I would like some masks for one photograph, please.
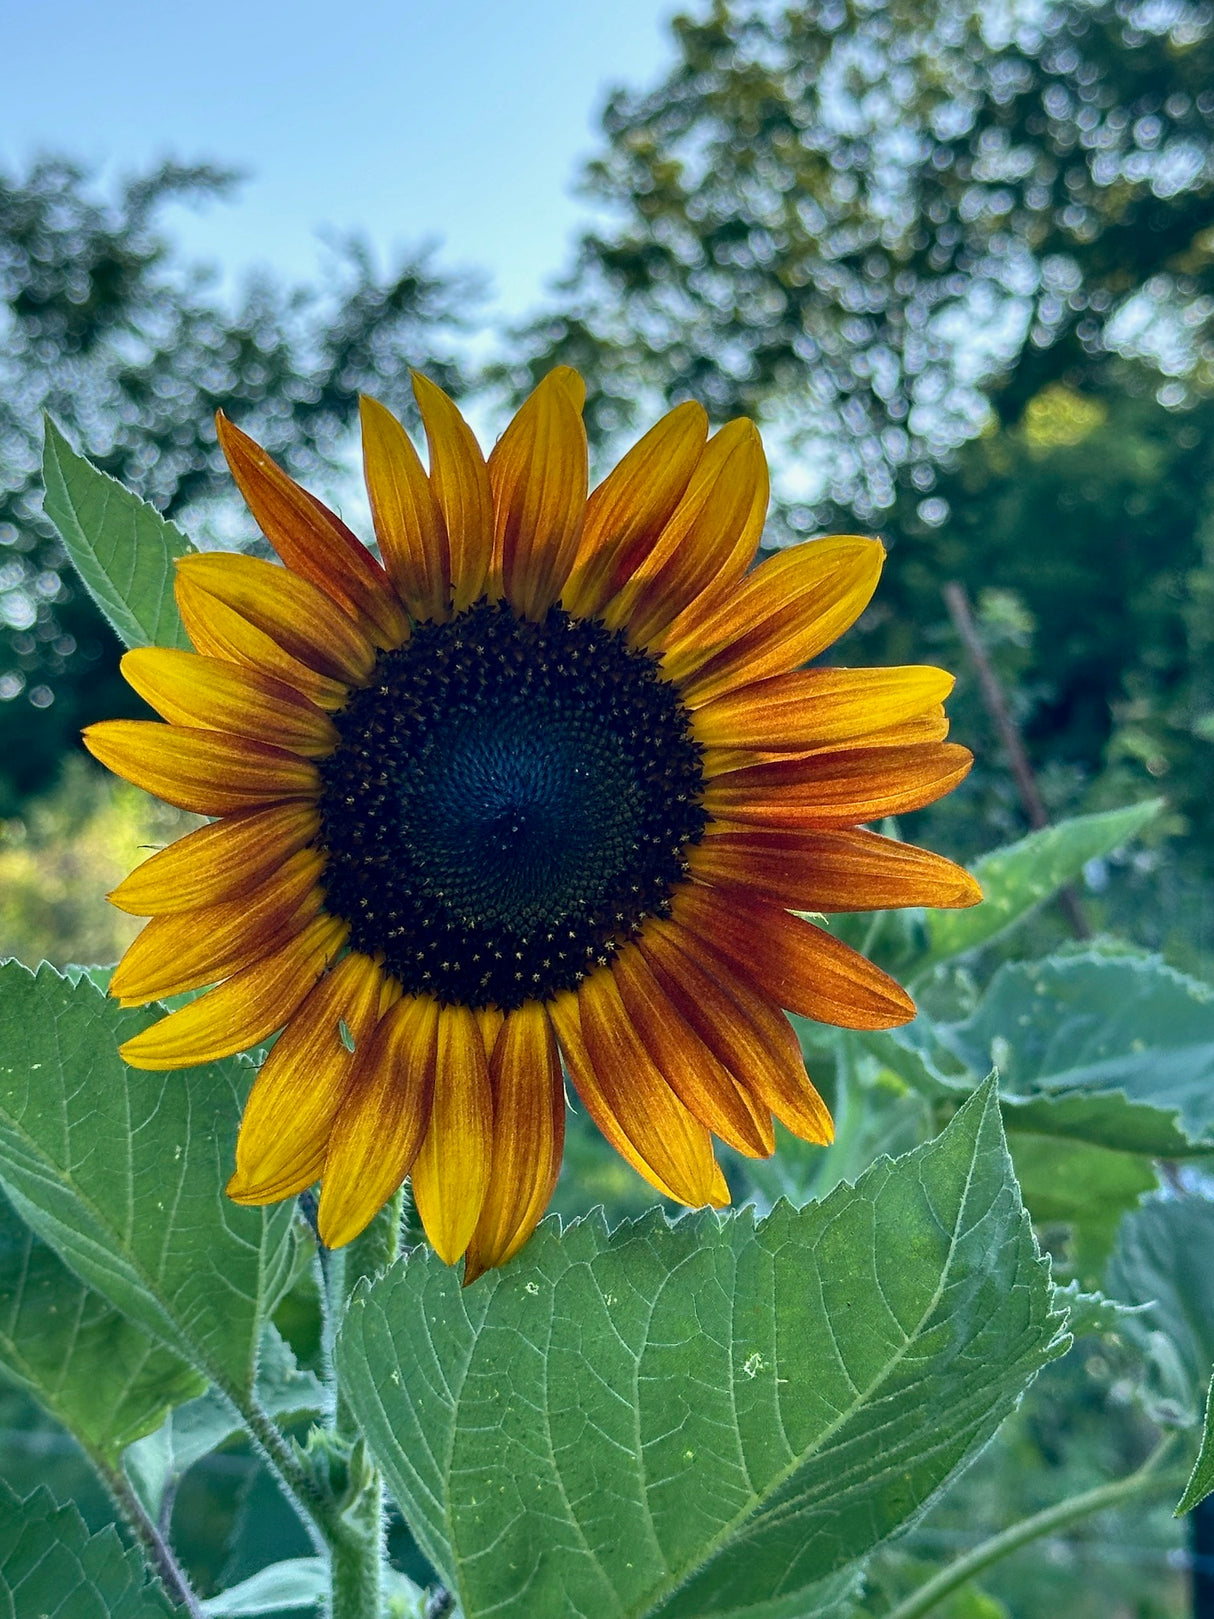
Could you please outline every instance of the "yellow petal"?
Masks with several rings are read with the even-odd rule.
[[[610,967],[585,978],[577,992],[555,997],[549,1008],[574,1085],[597,1126],[612,1146],[664,1195],[691,1206],[728,1202],[707,1129],[677,1098],[649,1056],[624,1007]]]
[[[375,664],[373,646],[354,621],[319,588],[288,569],[259,558],[227,553],[196,553],[178,559],[177,569],[195,588],[215,598],[279,644],[292,657],[330,679],[354,685],[365,680]]]
[[[850,628],[869,603],[878,581],[885,552],[878,540],[852,536],[835,536],[797,546],[761,562],[738,586],[727,604],[686,628],[677,620],[663,640],[663,674],[682,683],[686,700],[699,704],[740,685],[792,670],[816,657]]]
[[[446,617],[450,598],[450,555],[444,522],[418,454],[401,423],[381,404],[365,395],[360,402],[365,480],[378,542],[391,582],[414,619],[440,621]]]
[[[718,830],[710,825],[708,837],[687,852],[692,873],[701,882],[740,887],[778,905],[819,912],[851,912],[903,907],[961,908],[981,902],[981,887],[961,866],[923,849],[866,831],[789,831],[756,826],[741,830]]]
[[[287,653],[279,644],[216,598],[194,585],[187,576],[178,571],[175,580],[175,596],[180,616],[196,651],[260,673],[268,674],[289,685],[329,712],[344,706],[349,694],[346,684],[321,675]]]
[[[120,1047],[120,1056],[133,1067],[154,1070],[174,1069],[226,1057],[260,1043],[289,1020],[310,989],[341,949],[349,927],[335,918],[321,916],[277,951],[144,1030]]]
[[[221,660],[176,649],[151,647],[128,651],[121,660],[122,673],[132,687],[166,720],[187,727],[207,728],[255,738],[312,758],[332,752],[340,737],[330,718],[307,697],[270,675]]]
[[[704,449],[709,421],[701,405],[690,401],[676,407],[647,432],[589,497],[576,562],[561,597],[564,607],[578,617],[596,616],[649,554],[685,492]]]
[[[413,386],[428,441],[430,464],[430,482],[448,537],[454,611],[462,611],[485,592],[493,546],[493,502],[486,463],[475,437],[453,402],[440,387],[414,371]]]
[[[954,686],[952,675],[927,665],[869,669],[817,668],[777,676],[733,690],[694,709],[693,734],[701,746],[723,748],[751,747],[774,753],[801,754],[892,726],[936,707]]]
[[[582,419],[571,398],[562,367],[544,378],[518,411],[489,456],[488,468],[494,503],[493,595],[502,593],[521,614],[539,620],[559,596],[576,557],[587,492],[587,443]]]
[[[468,1250],[464,1279],[466,1284],[491,1267],[503,1264],[522,1248],[549,1203],[559,1174],[564,1143],[565,1101],[557,1042],[544,1007],[534,1001],[508,1014],[495,1046],[489,1070],[493,1095],[493,1139],[491,1169],[486,1198]]]
[[[323,899],[317,883],[325,861],[318,850],[306,849],[292,856],[254,892],[235,900],[189,912],[170,913],[151,919],[128,949],[112,975],[108,993],[129,1005],[163,998],[207,985],[253,964],[282,943],[288,933],[297,933],[318,913]]]
[[[223,903],[248,893],[318,835],[320,823],[318,810],[307,802],[296,802],[231,817],[200,827],[142,862],[107,898],[118,908],[132,915],[180,912]]]
[[[349,614],[377,645],[397,647],[408,632],[407,621],[385,572],[342,520],[290,478],[257,443],[219,412],[216,418],[219,440],[232,474],[258,524],[282,560],[296,574],[310,581]]]
[[[414,1163],[429,1124],[436,1067],[439,1007],[431,997],[425,996],[400,999],[383,1020],[365,1057],[356,1063],[351,1084],[336,1117],[325,1159],[318,1222],[321,1239],[330,1249],[342,1246],[362,1232],[401,1184]]]
[[[492,1099],[483,1038],[474,1014],[464,1006],[445,1006],[440,1009],[433,1104],[428,1131],[412,1172],[412,1188],[416,1207],[432,1245],[446,1264],[454,1264],[466,1249],[478,1221],[487,1190],[492,1148]]]
[[[766,462],[758,435],[752,423],[739,419],[726,425],[708,443],[677,508],[650,553],[604,609],[603,617],[611,629],[625,629],[632,644],[644,647],[655,643],[675,618],[711,588],[714,603],[718,592],[728,590],[740,580],[753,559],[765,518],[769,489]]]
[[[115,720],[99,722],[85,729],[81,736],[90,752],[109,769],[182,809],[206,815],[222,815],[295,798],[317,798],[321,786],[313,763],[268,744],[213,731],[194,730],[152,722]]]
[[[260,1070],[247,1102],[236,1146],[236,1168],[226,1190],[236,1202],[262,1204],[296,1194],[319,1179],[333,1123],[346,1090],[353,1058],[374,1033],[383,972],[371,958],[352,951],[312,988],[283,1031]],[[353,1055],[341,1033],[343,1023],[356,1048]]]

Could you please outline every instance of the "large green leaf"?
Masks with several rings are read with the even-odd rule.
[[[149,1581],[136,1553],[124,1550],[116,1529],[111,1526],[92,1537],[74,1504],[59,1506],[44,1486],[22,1502],[0,1478],[0,1619],[170,1619],[179,1612]]]
[[[921,965],[932,965],[983,946],[1030,913],[1078,876],[1089,861],[1108,854],[1133,837],[1158,814],[1163,801],[1154,799],[1112,810],[1076,817],[1028,834],[1024,839],[995,850],[978,861],[972,869],[984,889],[983,903],[961,911],[932,911],[927,914],[928,957]]]
[[[34,974],[17,962],[0,964],[0,1179],[22,1218],[82,1279],[226,1390],[242,1393],[252,1386],[262,1324],[289,1279],[294,1248],[292,1205],[266,1210],[239,1208],[224,1197],[249,1065],[228,1062],[167,1074],[130,1069],[120,1061],[116,1047],[159,1015],[155,1010],[122,1010],[84,977],[74,984],[46,965]]]
[[[1180,1156],[1214,1147],[1214,991],[1151,957],[1088,953],[1003,965],[968,1019],[955,1023],[936,1022],[923,1015],[904,1029],[880,1035],[880,1057],[913,1084],[925,1084],[936,1092],[971,1089],[994,1068],[998,1069],[1008,1128],[1069,1137],[1120,1150],[1160,1156]]]
[[[83,1284],[16,1214],[8,1200],[0,1194],[0,1365],[91,1452],[113,1466],[124,1448],[160,1426],[170,1408],[202,1394],[205,1385],[199,1374],[140,1326],[118,1313],[100,1295]]]
[[[43,472],[45,487],[44,508],[90,594],[126,646],[190,646],[176,608],[173,589],[174,559],[194,549],[182,534],[155,509],[76,453],[49,417],[45,421]]]
[[[458,1596],[465,1618],[594,1614],[596,1619],[798,1618],[839,1597],[819,1585],[917,1515],[949,1475],[994,1431],[1034,1374],[1067,1343],[1012,1175],[992,1086],[965,1105],[942,1136],[799,1211],[782,1203],[758,1226],[750,1213],[688,1216],[671,1227],[658,1212],[609,1233],[598,1216],[560,1232],[548,1221],[517,1261],[462,1290],[457,1272],[420,1250],[354,1295],[337,1349],[342,1384],[415,1534]]]

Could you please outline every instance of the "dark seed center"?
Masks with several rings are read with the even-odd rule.
[[[686,875],[685,850],[703,831],[701,755],[675,687],[662,679],[651,656],[629,649],[623,636],[554,608],[540,624],[519,619],[508,606],[481,601],[446,624],[419,624],[405,647],[382,655],[371,681],[335,719],[342,741],[323,765],[322,842],[329,855],[324,877],[327,908],[350,923],[352,946],[383,958],[408,993],[429,992],[446,1002],[511,1008],[574,986],[650,916],[666,910],[673,885]]]

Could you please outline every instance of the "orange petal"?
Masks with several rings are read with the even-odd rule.
[[[978,883],[963,868],[940,856],[899,841],[864,831],[786,831],[757,827],[742,831],[713,831],[688,852],[692,875],[702,882],[739,887],[777,905],[822,912],[850,912],[912,906],[959,908],[978,903],[982,897]]]
[[[123,1044],[119,1054],[133,1067],[158,1071],[185,1067],[229,1056],[260,1043],[288,1022],[310,989],[341,949],[349,927],[335,918],[322,915],[271,955],[164,1018]]]
[[[791,756],[787,754],[748,748],[706,748],[702,750],[701,767],[706,780],[731,771],[777,760],[856,748],[905,746],[943,741],[949,733],[949,723],[940,703],[923,714],[882,729],[833,743],[824,748],[807,749],[804,754]]]
[[[698,403],[689,401],[677,406],[649,430],[589,496],[576,562],[562,595],[563,606],[575,616],[596,616],[651,551],[686,490],[704,448],[708,426],[707,414]]]
[[[262,1204],[294,1195],[319,1179],[333,1123],[346,1090],[355,1055],[374,1034],[383,972],[370,957],[353,951],[313,987],[286,1026],[260,1070],[246,1104],[236,1147],[236,1169],[227,1186],[228,1195],[239,1203]],[[353,1055],[341,1033],[343,1023],[356,1048]]]
[[[228,901],[249,892],[286,862],[289,857],[312,842],[319,832],[320,818],[314,805],[297,802],[231,817],[198,828],[145,860],[108,896],[110,903],[127,913],[142,916],[191,910]]]
[[[279,946],[288,934],[298,933],[317,914],[323,901],[318,882],[325,858],[318,850],[306,849],[294,855],[257,890],[238,899],[194,911],[164,914],[149,921],[128,949],[112,975],[108,992],[126,1005],[164,998],[209,984],[251,965]]]
[[[193,646],[199,653],[273,676],[305,695],[320,707],[331,711],[343,707],[349,696],[347,685],[322,675],[295,659],[267,635],[217,599],[200,589],[178,570],[175,580],[175,596],[179,612]]]
[[[703,747],[754,748],[778,754],[800,754],[891,727],[935,708],[951,690],[954,680],[947,672],[926,665],[868,669],[818,668],[779,675],[733,690],[694,709],[692,734]]]
[[[581,417],[567,387],[569,368],[558,368],[544,378],[520,408],[489,456],[488,469],[494,504],[494,551],[491,594],[503,594],[520,613],[538,620],[559,597],[576,557],[587,493],[587,441]]]
[[[769,490],[766,463],[758,433],[749,421],[739,420],[727,424],[709,441],[680,502],[652,550],[604,610],[603,617],[612,629],[626,629],[632,645],[647,646],[655,642],[679,614],[711,587],[714,593],[735,585],[751,563],[764,524]]]
[[[316,798],[321,784],[313,763],[268,744],[213,731],[194,730],[152,722],[115,720],[100,722],[86,728],[82,736],[88,750],[109,769],[180,808],[207,815],[221,815],[294,798]]]
[[[475,437],[453,402],[443,390],[416,371],[412,374],[413,386],[428,441],[430,464],[430,482],[448,537],[454,611],[461,611],[484,593],[489,574],[493,545],[493,500],[485,460]]]
[[[672,919],[700,939],[757,993],[769,995],[790,1011],[832,1025],[863,1029],[882,1029],[908,1022],[915,1016],[914,1004],[901,986],[872,963],[819,927],[741,891],[688,884],[675,894]]]
[[[829,1144],[834,1135],[830,1113],[806,1073],[800,1043],[785,1013],[765,995],[752,991],[694,935],[673,923],[654,919],[646,923],[638,944],[655,976],[691,1027],[741,1085],[798,1137],[817,1144]]]
[[[475,1016],[483,1037],[487,1060],[491,1062],[496,1043],[505,1019],[505,1014],[496,1006],[487,1006],[475,1010]]]
[[[970,751],[954,744],[928,744],[920,746],[852,749],[821,752],[800,758],[781,759],[716,776],[706,784],[703,805],[716,820],[786,828],[823,829],[847,827],[924,807],[954,789],[973,765]]]
[[[877,585],[885,552],[879,540],[852,536],[835,536],[793,547],[762,562],[738,585],[729,602],[706,619],[698,619],[686,632],[678,621],[663,640],[663,674],[682,683],[685,700],[698,704],[740,685],[792,670],[810,661],[841,636],[861,616]]]
[[[487,1269],[504,1263],[522,1248],[549,1203],[559,1175],[564,1142],[565,1100],[557,1042],[544,1007],[533,1001],[508,1014],[495,1046],[489,1072],[494,1099],[492,1165],[485,1202],[468,1250],[464,1280],[466,1285]]]
[[[491,1161],[493,1123],[491,1090],[483,1037],[474,1015],[466,1006],[443,1006],[439,1012],[433,1105],[428,1130],[412,1171],[413,1198],[430,1241],[445,1263],[454,1264],[468,1246],[485,1200]]]
[[[208,728],[251,737],[312,757],[327,755],[336,745],[340,737],[330,718],[304,695],[270,675],[221,660],[176,649],[152,647],[128,651],[119,665],[129,684],[165,719],[182,726]]]
[[[324,1164],[318,1224],[321,1241],[330,1248],[341,1247],[362,1232],[405,1179],[417,1156],[430,1121],[437,1055],[439,1006],[430,996],[401,998],[384,1018],[365,1057],[356,1063],[350,1087],[337,1114]]]
[[[396,647],[408,634],[408,625],[385,571],[342,520],[295,482],[273,460],[262,447],[219,412],[216,417],[219,440],[232,474],[261,530],[282,560],[294,573],[310,581],[350,615],[377,645]]]
[[[676,1096],[707,1128],[739,1152],[754,1157],[769,1156],[774,1146],[770,1116],[755,1106],[748,1093],[740,1089],[729,1072],[684,1020],[634,944],[625,944],[617,954],[612,969],[623,1006],[639,1040]]]
[[[406,431],[394,415],[374,399],[364,396],[360,401],[364,473],[378,543],[388,575],[411,615],[418,620],[444,620],[450,599],[450,557],[446,530],[422,463]]]
[[[279,644],[291,657],[333,680],[355,685],[365,680],[374,667],[375,655],[372,645],[353,620],[318,587],[287,569],[260,558],[226,553],[196,553],[178,559],[177,570],[197,589],[215,598]]]
[[[662,1194],[690,1206],[723,1206],[730,1198],[715,1161],[708,1129],[679,1101],[654,1064],[626,1013],[610,967],[585,978],[577,991],[558,996],[548,1005],[572,1081],[594,1121],[610,1144]]]

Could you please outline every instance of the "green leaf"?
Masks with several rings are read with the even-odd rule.
[[[1122,1215],[1138,1206],[1144,1195],[1157,1189],[1158,1180],[1150,1159],[1085,1142],[1015,1131],[1009,1135],[1009,1147],[1024,1200],[1035,1222],[1064,1222],[1072,1228],[1075,1263],[1083,1280],[1095,1283],[1102,1276]]]
[[[1214,1491],[1214,1377],[1207,1392],[1202,1438],[1199,1452],[1184,1492],[1175,1510],[1175,1516],[1179,1517],[1191,1510]]]
[[[882,1036],[881,1057],[913,1084],[927,1082],[934,1092],[972,1089],[993,1068],[998,1070],[1008,1130],[1069,1137],[1118,1150],[1174,1158],[1214,1148],[1214,991],[1152,958],[1089,953],[1002,965],[971,1016],[958,1023],[935,1022],[923,1015],[905,1028]]]
[[[598,1216],[559,1232],[549,1220],[517,1261],[468,1287],[430,1252],[418,1251],[354,1294],[336,1351],[343,1388],[420,1544],[443,1573],[468,1619],[579,1611],[603,1619],[802,1618],[815,1585],[850,1564],[918,1514],[952,1472],[990,1436],[1038,1370],[1067,1344],[1013,1179],[992,1086],[964,1105],[943,1135],[800,1211],[782,1203],[757,1227],[752,1214],[688,1216],[671,1226],[658,1212],[609,1233]]]
[[[1105,1290],[1124,1303],[1145,1306],[1124,1319],[1122,1330],[1146,1354],[1149,1376],[1143,1396],[1157,1422],[1191,1427],[1200,1420],[1214,1357],[1214,1270],[1209,1259],[1214,1250],[1214,1204],[1198,1197],[1158,1197],[1123,1220]]]
[[[45,420],[43,471],[45,487],[44,510],[58,531],[69,556],[91,596],[127,648],[151,645],[190,647],[173,595],[174,560],[194,549],[187,539],[151,506],[74,451],[48,416]]]
[[[153,1520],[158,1520],[166,1496],[197,1461],[245,1431],[228,1402],[211,1391],[172,1410],[159,1428],[131,1445],[123,1459],[126,1472]],[[318,1419],[327,1412],[332,1402],[318,1378],[297,1366],[291,1348],[271,1324],[264,1329],[259,1358],[256,1385],[257,1403],[263,1411],[283,1424],[307,1418]]]
[[[983,887],[984,902],[967,910],[926,912],[929,947],[925,966],[934,965],[985,945],[1054,896],[1064,885],[1077,877],[1088,862],[1110,853],[1141,831],[1160,811],[1163,801],[1154,799],[1112,810],[1072,818],[1032,833],[981,858],[971,870]]]
[[[267,1210],[236,1207],[223,1195],[250,1065],[229,1061],[166,1074],[129,1069],[119,1059],[116,1047],[159,1015],[156,1010],[122,1010],[84,978],[73,984],[45,964],[35,975],[17,962],[0,963],[0,1181],[22,1217],[80,1278],[186,1359],[223,1390],[242,1394],[252,1386],[261,1328],[290,1277],[295,1241],[291,1203]]]
[[[0,1360],[5,1370],[92,1453],[113,1467],[124,1448],[160,1426],[170,1408],[198,1396],[206,1385],[196,1371],[80,1281],[16,1214],[8,1200],[0,1195]]]
[[[180,1612],[151,1584],[136,1552],[124,1550],[116,1529],[110,1525],[92,1537],[74,1504],[59,1506],[46,1488],[41,1486],[22,1502],[0,1478],[0,1619],[169,1619]]]

